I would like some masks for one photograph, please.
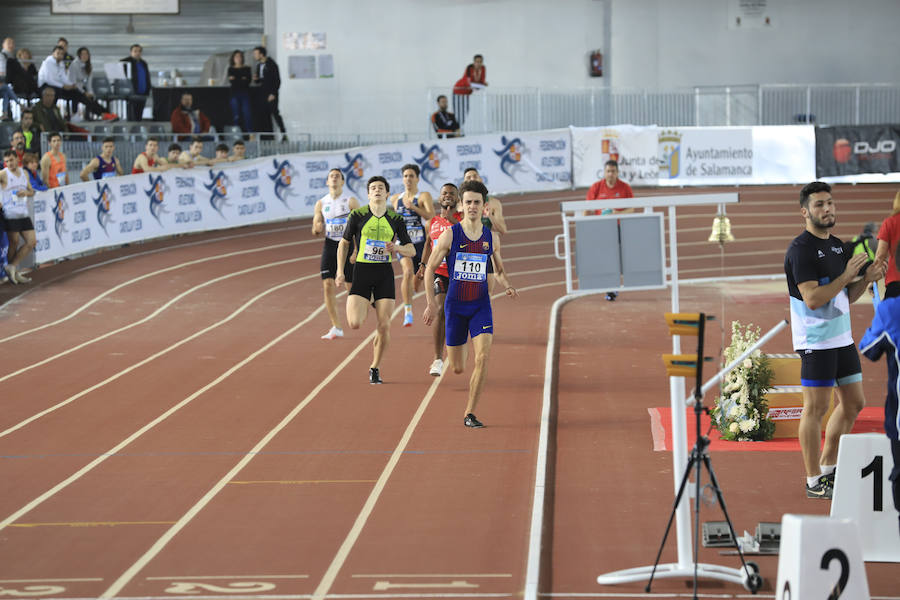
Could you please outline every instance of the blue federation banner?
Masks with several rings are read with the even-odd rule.
[[[327,193],[327,172],[334,167],[343,171],[346,188],[365,204],[367,179],[380,174],[390,182],[392,192],[402,191],[402,165],[415,163],[420,169],[420,190],[431,192],[435,196],[444,182],[461,183],[465,169],[476,167],[492,193],[565,189],[571,187],[571,135],[567,129],[517,134],[502,134],[445,140],[355,148],[339,152],[311,153],[272,157],[206,167],[127,176],[67,186],[36,194],[33,203],[37,240],[36,262],[41,263],[104,247],[182,233],[215,230],[313,215],[315,202]]]

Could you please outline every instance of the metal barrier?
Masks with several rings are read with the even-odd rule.
[[[75,133],[63,133],[63,151],[66,155],[70,176],[70,184],[78,181],[80,172],[88,162],[100,154],[103,139],[110,137],[116,140],[115,155],[119,160],[126,174],[130,173],[135,160],[140,153],[145,151],[147,137],[155,137],[160,141],[159,155],[165,158],[169,144],[177,143],[186,151],[191,141],[183,139],[185,134],[159,133],[111,133],[101,130],[96,130],[87,134]],[[269,155],[298,153],[310,150],[310,134],[296,134],[289,137],[287,142],[277,139],[262,139],[268,137],[282,137],[269,132],[243,134],[235,132],[200,134],[205,141],[203,155],[212,159],[215,155],[215,146],[220,143],[226,143],[230,148],[237,139],[243,139],[246,149],[246,158],[251,159]],[[49,149],[48,133],[44,132],[41,136],[41,146],[44,150]]]
[[[469,97],[468,110],[461,120],[464,132],[470,135],[506,131],[528,131],[570,126],[602,126],[616,124],[675,126],[728,126],[783,125],[811,122],[823,124],[862,125],[895,122],[900,111],[900,84],[834,84],[824,85],[764,84],[736,86],[700,86],[688,89],[659,91],[617,89],[605,87],[569,90],[544,90],[537,88],[486,88],[474,91]],[[430,88],[427,94],[428,106],[432,108],[438,95],[453,96],[446,88]]]

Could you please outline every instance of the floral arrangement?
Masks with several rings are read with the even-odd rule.
[[[720,396],[716,398],[715,406],[710,412],[713,423],[719,431],[722,439],[730,441],[762,441],[772,439],[776,425],[768,416],[768,404],[765,398],[766,391],[772,388],[774,374],[767,359],[758,348],[725,376]],[[740,322],[733,320],[731,344],[724,351],[725,364],[729,364],[758,341],[760,334],[759,328],[752,325],[742,326]]]

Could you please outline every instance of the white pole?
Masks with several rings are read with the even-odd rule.
[[[670,403],[672,420],[673,444],[672,453],[674,490],[678,489],[687,464],[687,454],[686,413],[682,399],[684,395],[684,377],[670,377]],[[678,565],[685,568],[693,566],[690,505],[690,501],[681,501],[677,507],[675,516]],[[668,206],[669,228],[671,299],[671,308],[674,313],[680,312],[679,293],[676,212],[675,206]],[[672,337],[673,354],[681,354],[680,336],[676,335]]]
[[[788,324],[788,320],[782,320],[755,343],[743,353],[726,366],[701,386],[701,397],[713,387],[729,372],[733,369],[758,348],[766,343]],[[685,399],[685,403],[689,406],[693,406],[695,398],[691,395]]]

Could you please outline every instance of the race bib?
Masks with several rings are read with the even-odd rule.
[[[486,281],[487,275],[487,265],[488,255],[484,254],[470,253],[458,253],[455,260],[453,279],[460,281],[467,281],[482,282]]]
[[[56,176],[58,182],[60,186],[66,185],[66,172],[64,171],[59,171]]]
[[[373,262],[390,262],[390,257],[386,249],[386,242],[371,239],[367,239],[364,248],[364,259]]]
[[[344,217],[342,218],[329,218],[325,220],[326,226],[326,234],[330,237],[341,237],[343,234],[345,226],[348,218]]]
[[[19,196],[18,191],[20,190],[13,190],[9,200],[4,208],[4,212],[7,217],[16,218],[28,217],[27,196]]]
[[[413,244],[423,243],[425,239],[425,233],[423,227],[408,227],[407,229],[410,239]]]
[[[118,174],[114,171],[105,171],[107,172],[102,172],[101,177],[101,179],[104,179],[116,176]]]

